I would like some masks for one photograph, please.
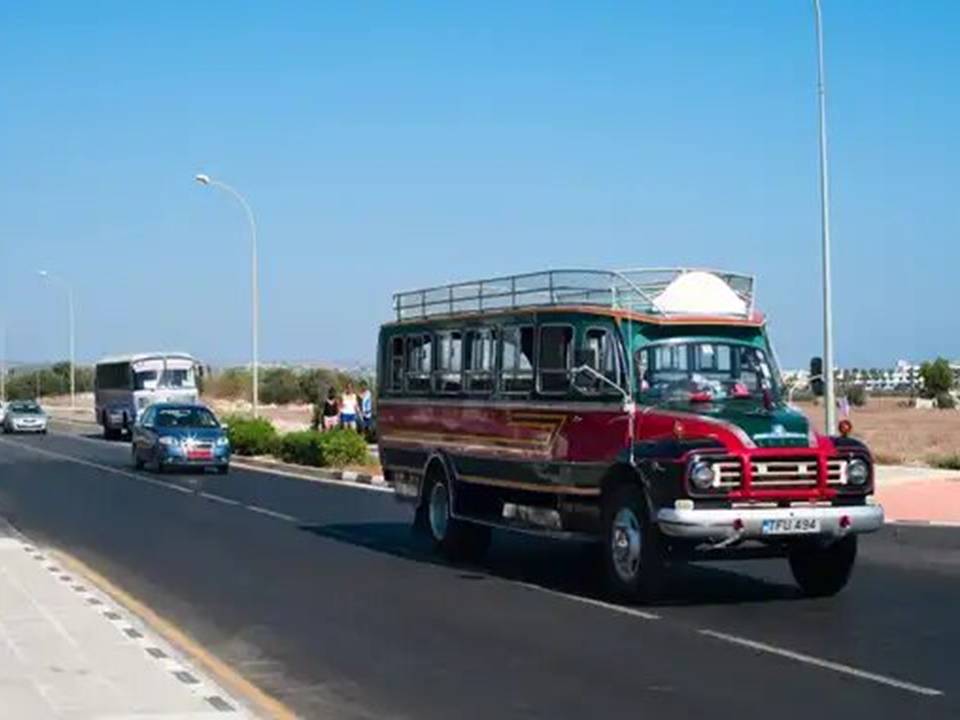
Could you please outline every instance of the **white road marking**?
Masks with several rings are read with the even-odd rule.
[[[61,453],[31,445],[15,442],[1,437],[0,442],[43,455],[60,459],[129,478],[169,490],[188,494],[193,493],[193,490],[170,483],[160,481],[135,472],[122,469],[83,459],[63,453]]]
[[[812,656],[741,637],[707,629],[699,629],[700,634],[720,640],[757,650],[836,672],[907,691],[926,696],[940,696],[944,694],[942,691],[889,677],[836,662]]]
[[[243,505],[244,508],[250,511],[292,523],[300,523],[300,520],[290,515],[254,505]]]
[[[205,492],[200,492],[199,495],[206,499],[226,505],[235,506],[241,506],[244,504],[239,501],[218,495]]]
[[[555,590],[532,583],[514,580],[507,580],[508,583],[513,584],[580,603],[594,606],[646,620],[659,620],[663,618],[659,615],[627,606],[622,606],[596,599]]]

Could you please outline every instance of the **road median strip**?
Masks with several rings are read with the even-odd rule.
[[[384,475],[332,468],[325,468],[289,463],[276,459],[271,456],[244,456],[235,454],[230,461],[233,466],[254,471],[273,473],[302,480],[339,483],[349,486],[364,486],[374,489],[393,492],[392,484],[386,481]],[[79,421],[71,419],[54,418],[54,422],[69,425],[81,425],[89,427],[96,427],[95,423],[88,421]],[[103,447],[128,447],[102,441]],[[92,438],[80,436],[80,439],[101,442]],[[78,437],[73,433],[61,433],[73,437]]]

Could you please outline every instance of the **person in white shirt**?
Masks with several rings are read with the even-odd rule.
[[[359,400],[351,384],[347,384],[341,396],[340,403],[340,418],[342,427],[352,429],[356,429]]]

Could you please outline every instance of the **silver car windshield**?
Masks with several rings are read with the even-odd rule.
[[[13,414],[42,414],[42,410],[39,406],[32,404],[10,404],[9,411]]]

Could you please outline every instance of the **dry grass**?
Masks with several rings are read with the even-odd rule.
[[[954,457],[960,452],[960,412],[953,410],[922,410],[906,406],[907,401],[901,398],[871,397],[863,408],[851,408],[850,419],[853,424],[853,435],[867,443],[881,464],[939,464],[940,459]],[[804,402],[797,404],[814,422],[818,429],[823,428],[823,407]]]

